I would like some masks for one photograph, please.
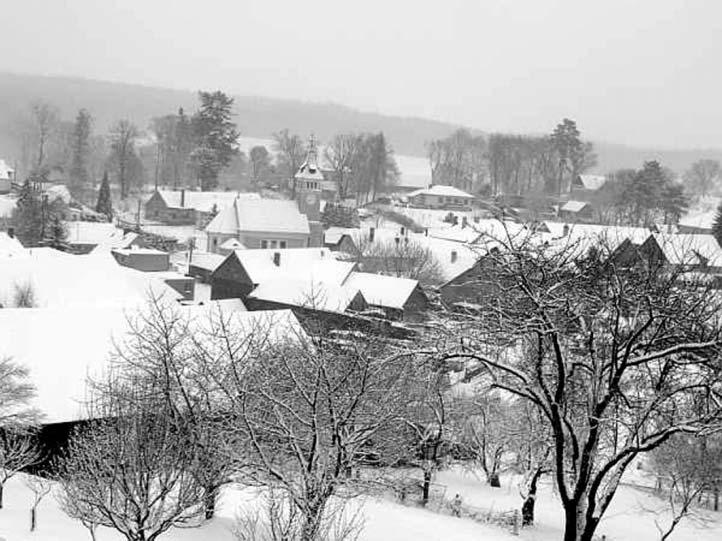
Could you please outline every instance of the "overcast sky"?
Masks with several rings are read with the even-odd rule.
[[[68,75],[188,89],[219,88],[233,93],[336,102],[363,109],[392,114],[421,116],[457,122],[489,131],[549,132],[564,115],[576,119],[586,137],[621,143],[675,147],[722,146],[722,2],[715,0],[509,0],[261,0],[1,0],[0,71]]]

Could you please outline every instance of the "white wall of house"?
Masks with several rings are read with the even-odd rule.
[[[213,253],[219,253],[218,248],[230,238],[237,238],[247,249],[274,248],[303,248],[308,246],[309,240],[309,234],[291,233],[253,232],[240,232],[238,235],[214,233],[208,233],[208,242],[207,251]]]

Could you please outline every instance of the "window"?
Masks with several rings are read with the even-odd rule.
[[[283,240],[273,239],[264,239],[260,241],[260,245],[262,249],[266,249],[270,248],[271,249],[280,248],[282,249],[287,247],[287,241]]]

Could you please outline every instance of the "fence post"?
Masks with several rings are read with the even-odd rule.
[[[512,527],[512,534],[518,536],[519,534],[520,520],[519,511],[520,510],[516,509],[514,511]]]

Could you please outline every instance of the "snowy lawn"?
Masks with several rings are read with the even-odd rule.
[[[479,524],[469,519],[450,516],[374,498],[352,500],[351,509],[361,504],[366,527],[360,539],[364,541],[509,541],[516,539],[527,541],[558,541],[562,536],[562,515],[559,501],[547,483],[542,485],[537,504],[537,525],[531,529],[523,530],[520,537],[516,537],[498,527]],[[18,475],[7,484],[5,494],[5,508],[0,511],[0,536],[7,541],[89,540],[90,536],[80,524],[66,517],[59,508],[52,494],[41,502],[38,513],[38,529],[33,533],[29,533],[29,512],[32,496]],[[663,512],[659,515],[651,513],[647,509],[661,509],[661,502],[645,492],[629,487],[621,487],[598,533],[606,534],[608,541],[657,541],[659,537],[654,523],[655,519],[666,522],[670,517]],[[446,497],[450,499],[458,492],[463,498],[463,505],[485,510],[501,511],[518,508],[521,501],[512,477],[504,478],[501,488],[492,489],[473,474],[456,469],[441,472],[435,481],[445,487]],[[172,530],[160,538],[170,541],[232,541],[231,529],[240,508],[247,507],[257,501],[252,490],[227,489],[218,508],[218,517],[200,527]],[[705,525],[684,521],[672,537],[672,541],[710,541],[722,539],[722,513],[707,512]],[[97,541],[108,541],[122,539],[115,532],[102,528],[98,532]]]

